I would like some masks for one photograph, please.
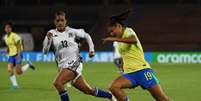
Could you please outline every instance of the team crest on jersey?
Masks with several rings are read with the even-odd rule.
[[[69,37],[73,37],[73,33],[69,33]]]

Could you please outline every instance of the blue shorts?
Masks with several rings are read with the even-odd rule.
[[[18,64],[22,64],[22,53],[20,56],[20,59],[17,59],[17,55],[11,56],[8,57],[8,63],[15,64],[13,65]]]
[[[156,77],[156,75],[155,75],[153,70],[149,68],[145,69],[135,72],[124,74],[123,73],[123,77],[127,78],[128,80],[132,82],[132,87],[135,87],[140,86],[144,89],[146,89],[158,84],[159,82],[159,81]]]

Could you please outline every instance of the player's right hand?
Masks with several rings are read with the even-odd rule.
[[[53,36],[53,34],[49,32],[48,31],[47,35],[49,41]]]

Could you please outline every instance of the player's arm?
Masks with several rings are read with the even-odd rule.
[[[17,50],[17,54],[20,55],[23,50],[22,47],[23,47],[21,41],[22,40],[20,40],[16,42]]]
[[[82,29],[78,29],[80,30],[74,30],[77,32],[75,33],[77,37],[83,38],[87,41],[89,48],[89,57],[93,57],[95,54],[94,46],[91,36]]]
[[[17,48],[17,57],[15,58],[20,59],[21,59],[22,48],[22,44],[21,39],[19,36],[16,36],[15,40],[15,44]]]
[[[89,57],[93,57],[95,54],[94,45],[92,39],[90,35],[86,33],[84,36],[84,37],[88,44],[89,48]]]
[[[136,36],[130,36],[127,38],[120,38],[112,37],[108,37],[103,39],[104,42],[114,42],[114,41],[127,43],[130,44],[137,43],[137,41],[135,37]]]
[[[48,54],[47,53],[49,50],[52,42],[52,38],[53,34],[49,32],[48,32],[43,42],[43,49],[42,50],[44,54]]]
[[[14,35],[13,37],[15,44],[17,48],[17,53],[19,59],[22,51],[22,40],[20,36],[18,35]]]
[[[21,50],[24,51],[25,49],[24,43],[22,38],[21,43]]]

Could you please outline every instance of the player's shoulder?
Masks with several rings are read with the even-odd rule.
[[[73,28],[69,27],[69,31],[67,32],[75,34],[79,36],[82,36],[82,38],[84,34],[87,34],[84,29]]]
[[[135,31],[131,28],[130,27],[126,27],[126,36],[135,35],[136,35]]]
[[[13,38],[17,38],[21,36],[19,35],[15,32],[11,32],[11,35]]]
[[[134,31],[132,28],[128,27],[126,27],[126,30],[131,33],[135,32]]]
[[[66,30],[69,31],[75,32],[84,31],[84,29],[74,28],[68,26],[67,28],[66,26]]]
[[[14,36],[20,36],[15,32],[11,32],[11,35]]]
[[[56,29],[51,29],[47,32],[49,33],[53,33],[52,34],[56,33]]]

